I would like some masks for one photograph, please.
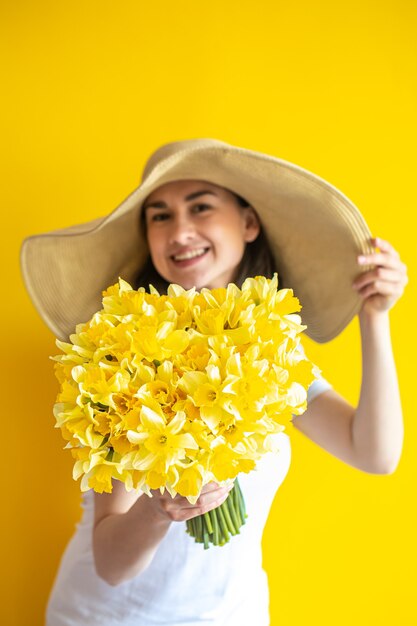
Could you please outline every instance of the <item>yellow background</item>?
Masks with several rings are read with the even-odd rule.
[[[410,0],[333,2],[301,0],[295,3],[277,1],[145,2],[10,0],[1,2],[0,50],[2,61],[1,135],[2,295],[2,512],[1,622],[10,626],[41,626],[47,596],[63,549],[79,516],[79,487],[71,478],[72,461],[54,425],[52,407],[57,389],[48,355],[56,353],[53,336],[37,316],[23,287],[18,266],[19,248],[23,237],[84,221],[108,213],[137,186],[146,157],[161,144],[176,139],[211,137],[290,160],[333,182],[358,205],[374,235],[390,240],[409,268],[410,284],[390,314],[394,348],[402,393],[406,436],[402,460],[394,475],[371,476],[345,465],[292,429],[293,460],[289,475],[276,497],[264,537],[265,566],[270,580],[272,626],[319,624],[323,626],[415,625],[416,504],[415,321],[415,267],[416,24],[416,4]],[[358,399],[361,377],[359,326],[356,318],[338,339],[321,346],[308,342],[309,354],[337,390],[355,405]]]

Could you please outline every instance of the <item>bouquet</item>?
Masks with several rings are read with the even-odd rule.
[[[152,497],[151,490],[168,491],[173,498],[178,492],[194,505],[204,485],[211,481],[222,484],[234,479],[234,486],[225,502],[215,510],[187,522],[187,532],[207,548],[209,544],[222,545],[245,523],[246,510],[237,478],[239,473],[252,471],[263,454],[276,449],[273,436],[285,429],[286,422],[307,409],[307,388],[321,372],[299,349],[300,334],[306,327],[297,313],[302,307],[290,288],[278,290],[277,274],[271,280],[261,276],[246,279],[240,289],[231,282],[226,288],[187,290],[172,283],[164,296],[151,286],[148,294],[143,288],[135,290],[123,279],[103,292],[102,308],[86,323],[78,324],[69,342],[55,341],[63,354],[52,357],[60,387],[54,410],[56,422],[75,460],[73,478],[81,480],[81,491],[112,492],[112,480],[123,481],[127,490],[141,490]]]

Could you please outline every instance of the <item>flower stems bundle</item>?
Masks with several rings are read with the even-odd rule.
[[[236,485],[220,508],[187,524],[188,533],[204,545],[222,545],[245,524],[246,514],[242,495],[236,477],[242,472],[250,472],[263,455],[276,449],[275,437],[292,417],[305,412],[308,386],[321,372],[299,349],[300,333],[305,329],[297,312],[302,307],[290,288],[278,290],[277,274],[271,280],[261,276],[246,279],[240,289],[231,282],[226,288],[194,290],[170,284],[166,295],[160,295],[151,285],[149,294],[142,288],[135,290],[123,279],[103,292],[103,307],[88,322],[78,324],[69,342],[56,341],[63,354],[53,357],[60,388],[54,410],[56,422],[75,460],[73,478],[81,478],[81,491],[111,492],[114,479],[123,482],[127,490],[141,490],[152,498],[152,490],[168,491],[173,498],[178,493],[194,504],[206,484],[213,481],[221,485],[233,479]]]
[[[234,485],[225,501],[218,507],[204,514],[191,519],[186,522],[187,532],[193,537],[197,543],[204,543],[204,548],[208,549],[210,543],[217,546],[222,546],[230,540],[230,535],[234,535],[239,534],[240,527],[245,524],[247,515],[243,495],[236,477]]]

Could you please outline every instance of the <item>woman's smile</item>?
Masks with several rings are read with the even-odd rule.
[[[201,247],[193,249],[189,249],[171,256],[171,258],[177,267],[187,267],[191,265],[194,265],[199,262],[202,258],[206,256],[210,248],[208,247]]]

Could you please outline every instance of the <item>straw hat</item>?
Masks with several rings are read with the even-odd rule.
[[[361,308],[361,297],[350,286],[358,273],[357,254],[368,254],[373,251],[370,241],[371,234],[360,212],[350,200],[336,188],[318,176],[296,165],[278,158],[211,139],[194,139],[169,143],[159,148],[146,163],[140,185],[112,212],[106,216],[83,224],[32,236],[24,240],[21,249],[21,268],[25,284],[34,305],[49,328],[60,338],[66,340],[78,323],[86,321],[101,307],[102,290],[118,281],[119,276],[129,282],[133,281],[148,255],[148,247],[139,229],[139,214],[143,201],[155,189],[165,183],[183,179],[204,180],[226,188],[245,198],[256,210],[265,228],[278,267],[278,278],[285,277],[285,286],[293,289],[302,306],[301,314],[303,323],[307,325],[306,334],[318,343],[327,342],[340,333]],[[366,271],[372,266],[364,266],[361,270]]]

